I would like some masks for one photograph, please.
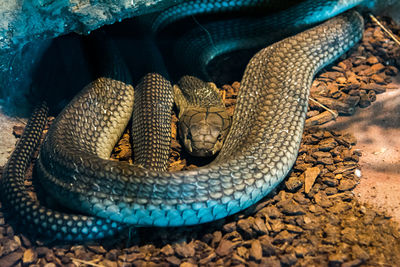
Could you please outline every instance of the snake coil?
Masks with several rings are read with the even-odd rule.
[[[35,145],[29,141],[40,135],[44,113],[37,114],[25,130],[28,142],[20,142],[7,165],[2,183],[5,201],[23,218],[46,234],[55,234],[58,239],[74,239],[97,238],[114,233],[124,224],[143,226],[176,226],[197,224],[211,221],[233,214],[250,206],[265,196],[283,180],[296,160],[307,110],[309,90],[314,75],[323,67],[336,59],[360,40],[363,30],[363,19],[356,11],[349,11],[318,26],[264,48],[251,59],[245,70],[230,131],[223,147],[215,161],[208,165],[194,170],[169,173],[108,160],[112,148],[128,122],[133,108],[134,89],[125,83],[107,78],[100,78],[89,85],[70,102],[56,119],[49,130],[37,160],[36,170],[42,184],[58,201],[71,208],[95,217],[81,217],[57,213],[42,207],[25,195],[24,186],[21,182],[31,152]],[[156,85],[153,94],[161,98],[167,83],[160,75],[149,74],[146,78]]]

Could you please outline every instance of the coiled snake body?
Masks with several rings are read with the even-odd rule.
[[[34,146],[32,142],[21,141],[6,167],[2,181],[4,198],[28,224],[33,225],[37,231],[62,239],[83,239],[98,238],[117,232],[125,223],[140,226],[176,226],[197,224],[216,220],[245,209],[265,196],[283,180],[296,160],[302,134],[311,82],[316,72],[337,58],[354,45],[361,38],[363,30],[363,19],[356,11],[349,11],[318,26],[264,48],[251,59],[244,73],[230,131],[218,156],[211,164],[194,170],[168,173],[157,168],[147,169],[139,165],[133,165],[107,160],[112,148],[127,124],[133,108],[134,88],[122,82],[107,78],[101,78],[88,85],[61,113],[50,128],[36,164],[38,175],[42,183],[54,197],[67,206],[95,217],[76,216],[60,213],[44,208],[24,194],[21,171],[30,159],[26,156]],[[156,87],[151,96],[161,100],[170,86],[159,74],[148,74],[141,84],[152,84]],[[35,129],[28,139],[37,138],[43,119],[28,123],[27,130]],[[155,148],[162,143],[154,141]],[[23,158],[21,163],[15,157]]]

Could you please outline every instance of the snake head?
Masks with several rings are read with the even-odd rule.
[[[231,120],[225,109],[221,107],[212,107],[206,108],[198,107],[186,109],[180,118],[179,130],[181,138],[186,149],[191,155],[201,157],[207,157],[215,155],[222,147],[224,141],[230,127]]]

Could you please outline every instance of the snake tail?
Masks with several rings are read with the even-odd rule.
[[[120,224],[109,220],[79,215],[72,215],[55,211],[42,206],[37,200],[32,197],[24,184],[26,173],[33,156],[39,145],[42,133],[47,121],[48,106],[44,102],[35,109],[25,128],[23,133],[3,172],[3,176],[1,182],[2,200],[13,212],[17,216],[19,221],[26,231],[32,233],[39,234],[51,239],[78,240],[98,239],[108,236],[114,235],[121,230]]]

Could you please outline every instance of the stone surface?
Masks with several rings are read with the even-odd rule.
[[[25,113],[28,102],[26,98],[31,82],[32,73],[43,53],[48,48],[52,38],[74,32],[81,34],[87,34],[104,25],[108,25],[127,18],[160,10],[183,1],[183,0],[93,0],[31,0],[9,0],[0,2],[0,103],[8,108],[10,113]],[[368,2],[367,8],[375,10],[374,14],[381,13],[387,14],[400,21],[399,14],[400,4],[395,0],[376,0]]]
[[[23,109],[26,104],[25,94],[29,88],[33,69],[50,43],[50,39],[73,32],[81,34],[86,34],[104,25],[112,24],[127,18],[156,11],[178,3],[183,0],[119,0],[115,1],[109,0],[56,0],[34,0],[30,1],[10,0],[0,2],[0,98],[6,106],[18,110]]]
[[[15,137],[12,133],[13,126],[17,124],[24,125],[20,122],[19,122],[15,119],[3,114],[2,113],[1,108],[0,111],[0,142],[1,146],[0,151],[0,166],[4,166],[6,163],[10,154],[13,150],[17,141]]]

